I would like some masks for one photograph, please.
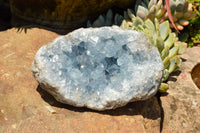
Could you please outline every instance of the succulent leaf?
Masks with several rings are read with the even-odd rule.
[[[135,18],[135,15],[134,15],[132,10],[131,9],[127,9],[128,16],[129,16],[131,20]]]
[[[158,18],[160,18],[165,14],[166,10],[163,8],[165,7],[158,9],[156,13],[156,18],[160,19]]]
[[[169,85],[166,83],[161,83],[159,90],[159,92],[164,93],[169,89]]]
[[[178,30],[183,30],[185,28],[183,26],[178,23],[175,23],[176,26]]]
[[[158,0],[157,5],[156,3],[156,8],[157,10],[162,8],[163,6],[163,0]]]
[[[139,27],[137,26],[142,25],[144,24],[144,22],[140,17],[136,17],[135,21],[131,22],[134,24],[131,24],[135,27]]]
[[[174,16],[178,19],[182,18],[183,17],[183,13],[181,12],[179,12],[175,11]]]
[[[179,23],[184,26],[187,26],[189,23],[189,21],[187,20],[179,20]]]
[[[173,73],[172,72],[177,70],[177,68],[179,68],[181,62],[180,58],[176,56],[177,57],[173,57],[170,61],[169,69],[169,73]]]
[[[160,24],[160,30],[161,28],[160,33],[160,34],[163,40],[166,40],[167,36],[168,36],[170,31],[169,23],[170,22],[166,21]]]
[[[92,25],[90,21],[88,19],[87,23],[87,27],[92,27]]]
[[[169,35],[167,39],[166,39],[164,43],[165,45],[165,47],[171,48],[175,41],[176,35],[175,33],[169,33]]]
[[[185,53],[185,52],[187,48],[187,43],[178,41],[177,43],[176,41],[174,45],[176,45],[174,46],[179,48],[178,53],[179,55]]]
[[[169,50],[169,55],[170,59],[177,55],[178,53],[179,47],[177,46],[175,46]]]
[[[157,47],[160,53],[161,53],[162,49],[163,51],[164,45],[164,40],[158,35],[156,39],[156,41]]]
[[[156,6],[154,4],[149,10],[149,14],[155,14],[156,12]]]
[[[123,16],[122,16],[118,14],[116,14],[114,18],[114,25],[116,25],[120,26],[123,20]]]
[[[172,0],[169,0],[171,12],[172,14],[176,9],[176,1]]]
[[[144,23],[146,27],[150,32],[151,35],[154,35],[155,31],[155,27],[152,21],[148,19],[144,22]]]
[[[168,56],[163,60],[164,68],[167,69],[170,64],[170,57]]]
[[[157,20],[158,18],[160,23],[161,23],[168,19],[169,19],[168,14],[166,10],[166,6],[163,6],[163,4],[162,0],[142,0],[137,0],[136,5],[137,5],[135,9],[136,15],[137,16],[141,17],[144,20],[148,19],[148,18],[152,20],[153,21],[156,16]],[[193,15],[192,10],[192,5],[187,3],[189,2],[186,0],[169,0],[171,12],[172,14],[172,18],[174,22],[178,21],[176,25],[177,26],[179,27],[178,30],[182,30],[184,29],[183,25],[184,26],[188,25],[188,23],[184,23],[184,25],[181,24],[183,23],[179,23],[179,20],[183,19],[189,21],[187,20],[191,20],[196,15]],[[173,28],[172,26],[171,28]]]
[[[176,7],[176,11],[179,12],[183,12],[184,10],[184,3],[179,3]]]
[[[136,0],[135,8],[135,15],[131,9],[127,9],[127,10],[128,11],[124,12],[124,16],[117,14],[114,16],[114,20],[113,18],[111,10],[108,11],[107,15],[105,15],[104,22],[102,16],[99,16],[98,21],[95,21],[92,25],[93,27],[108,26],[114,23],[116,25],[121,25],[123,19],[134,21],[135,17],[137,16],[144,20],[144,21],[148,19],[152,20],[153,22],[156,17],[158,19],[159,23],[163,23],[164,21],[169,19],[168,14],[166,9],[166,5],[163,4],[163,0]],[[184,29],[184,26],[187,26],[189,23],[188,19],[189,21],[197,15],[192,12],[192,4],[188,4],[188,1],[186,0],[169,0],[172,17],[173,21],[176,22],[175,25],[179,31]],[[173,28],[175,27],[170,23],[170,27]],[[163,38],[163,33],[162,36]]]
[[[162,81],[166,81],[168,78],[170,73],[169,73],[168,69],[164,69],[163,74],[163,76]]]
[[[169,54],[169,47],[166,47],[162,50],[161,55],[161,59],[164,60]]]
[[[124,13],[124,19],[127,20],[129,19],[129,16],[127,12],[125,10]]]
[[[101,14],[95,22],[94,20],[93,27],[99,27],[104,26],[105,20],[103,16]]]
[[[121,28],[125,29],[129,29],[129,25],[128,24],[125,19],[124,21],[123,19],[121,26]]]
[[[138,6],[138,9],[136,15],[143,19],[145,19],[148,14],[148,9],[147,9],[142,6]]]
[[[166,10],[162,5],[162,0],[159,0],[155,8],[153,3],[150,7],[156,9],[156,12],[151,14],[153,15],[151,17],[149,13],[150,12],[148,8],[148,13],[145,19],[140,16],[136,16],[134,15],[132,10],[128,8],[127,12],[124,12],[124,21],[122,16],[118,14],[114,15],[114,19],[112,18],[113,16],[108,14],[111,14],[111,12],[104,15],[99,16],[97,23],[99,21],[103,22],[103,19],[106,23],[108,19],[109,20],[115,20],[112,22],[116,25],[121,25],[120,27],[124,29],[135,30],[142,32],[159,51],[161,55],[161,59],[163,60],[164,69],[163,73],[163,77],[162,81],[166,81],[168,78],[169,74],[175,71],[179,68],[181,63],[181,59],[176,55],[181,54],[183,54],[187,48],[187,44],[182,42],[178,41],[178,38],[175,33],[172,32],[170,28],[170,24],[168,20],[164,21],[168,17],[163,15],[167,15]],[[183,26],[185,22],[187,24],[188,19],[183,19],[185,13],[181,19],[177,18],[174,15],[174,19],[180,20],[175,23],[181,26]],[[138,8],[140,8],[140,10],[145,9],[143,8],[147,6],[144,0],[140,3],[138,3]],[[142,9],[141,5],[145,5]],[[158,5],[159,6],[161,7],[157,10]],[[105,16],[104,20],[101,16]],[[161,22],[160,24],[161,20],[162,18],[162,24]],[[144,13],[146,15],[144,10],[143,14]],[[160,17],[161,15],[161,18],[157,18]],[[94,26],[94,22],[93,25],[91,26]],[[148,0],[146,0],[147,3]]]
[[[106,20],[105,25],[107,26],[111,26],[112,25],[113,13],[111,9],[109,9],[106,15]]]
[[[156,5],[157,1],[158,0],[151,0],[148,5],[149,10],[150,9],[154,6]]]

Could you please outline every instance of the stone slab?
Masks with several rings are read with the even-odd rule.
[[[18,33],[16,29],[12,29],[0,32],[0,104],[0,133],[18,133],[27,132],[31,133],[42,132],[54,133],[61,132],[66,133],[67,131],[72,133],[83,132],[87,133],[94,132],[102,133],[109,132],[109,133],[124,132],[136,133],[141,132],[160,132],[160,107],[157,98],[154,97],[146,101],[141,102],[131,103],[124,107],[119,109],[101,113],[83,108],[77,108],[59,103],[40,88],[31,73],[31,66],[34,56],[39,48],[56,38],[58,35],[52,32],[35,28],[33,29],[28,29],[26,35],[24,32]]]

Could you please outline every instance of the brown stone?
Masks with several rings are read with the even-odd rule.
[[[39,87],[31,72],[31,65],[34,58],[35,54],[40,47],[55,39],[59,35],[49,31],[35,28],[33,29],[27,30],[27,33],[22,32],[20,33],[15,29],[0,32],[0,105],[0,133],[26,133],[30,132],[35,133],[39,132],[58,133],[67,132],[71,133],[75,132],[88,133],[94,132],[103,133],[107,132],[110,133],[115,133],[119,132],[121,133],[156,132],[160,132],[161,110],[157,98],[153,97],[145,101],[130,103],[124,107],[106,111],[98,112],[84,108],[78,108],[63,104],[58,102],[50,95]]]
[[[161,103],[163,108],[164,114],[163,129],[163,133],[167,133],[172,132],[170,133],[179,132],[199,132],[200,130],[200,89],[196,86],[192,80],[191,76],[191,72],[194,66],[198,63],[200,63],[200,47],[194,47],[192,48],[188,48],[185,54],[181,55],[183,62],[179,71],[175,73],[170,77],[168,82],[169,86],[169,90],[165,96],[161,96]]]
[[[113,110],[98,112],[83,108],[77,108],[57,102],[53,97],[39,87],[38,84],[33,77],[31,71],[31,64],[38,49],[42,46],[55,39],[59,35],[49,31],[34,28],[27,31],[27,33],[22,32],[20,33],[15,29],[0,32],[0,112],[0,133],[27,132],[48,132],[52,133],[57,132],[89,132],[99,132],[97,133],[105,132],[114,133],[118,132],[122,133],[155,132],[159,132],[161,127],[163,133],[186,132],[200,132],[200,91],[193,82],[190,73],[193,67],[200,62],[200,47],[188,48],[185,54],[181,56],[183,58],[183,62],[179,72],[173,73],[168,82],[170,87],[167,93],[161,96],[159,102],[155,96],[146,101],[130,103],[124,107]]]

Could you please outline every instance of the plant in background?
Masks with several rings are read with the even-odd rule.
[[[188,0],[190,4],[191,3],[193,6],[195,14],[197,14],[197,16],[200,16],[200,0]]]
[[[164,21],[169,19],[169,17],[167,11],[166,5],[164,5],[162,0],[142,0],[138,0],[136,1],[135,12],[136,16],[139,16],[142,20],[150,19],[153,21],[156,17],[161,24]],[[184,28],[185,25],[186,27],[189,23],[189,19],[190,20],[195,17],[196,13],[195,15],[192,11],[192,6],[191,2],[190,5],[187,0],[169,0],[171,12],[172,18],[178,30],[183,30]],[[172,24],[170,22],[170,27],[173,28]]]
[[[184,53],[187,47],[187,44],[183,42],[178,41],[178,38],[174,32],[171,32],[169,21],[167,20],[160,24],[157,18],[156,17],[154,21],[149,20],[151,19],[143,20],[139,17],[134,17],[132,22],[124,20],[122,23],[121,28],[125,29],[136,30],[144,33],[144,34],[151,42],[155,47],[157,47],[163,61],[164,67],[164,73],[162,81],[163,81],[159,90],[161,92],[165,92],[168,88],[168,84],[164,83],[168,78],[170,73],[174,72],[174,71],[178,70],[181,64],[181,60],[179,56],[176,56]]]
[[[168,20],[168,16],[166,6],[162,2],[162,0],[156,1],[158,0],[137,0],[135,8],[135,11],[128,9],[124,11],[124,15],[122,16],[118,14],[113,15],[112,10],[109,10],[106,15],[100,15],[97,20],[95,20],[92,24],[89,20],[86,26],[91,27],[96,27],[116,25],[120,26],[124,29],[136,30],[144,33],[146,37],[150,40],[153,45],[158,48],[164,65],[164,73],[161,86],[159,90],[160,92],[164,92],[168,89],[168,85],[166,82],[170,74],[171,73],[179,69],[181,62],[179,55],[184,53],[187,47],[187,43],[181,42],[178,38],[175,32],[171,32],[172,24]],[[174,22],[178,30],[183,30],[183,26],[189,25],[189,20],[193,18],[196,15],[192,11],[191,5],[185,0],[170,0],[170,6]]]
[[[96,27],[109,26],[116,25],[120,26],[124,18],[122,15],[117,14],[113,15],[113,12],[110,8],[107,13],[105,14],[107,15],[99,15],[99,16],[92,24],[88,19],[87,26],[88,27]]]
[[[169,17],[167,11],[166,5],[164,5],[163,0],[141,0],[137,0],[136,3],[134,10],[128,9],[127,12],[124,12],[124,16],[122,17],[121,15],[117,14],[114,16],[114,23],[111,24],[119,25],[121,19],[124,17],[124,19],[130,19],[127,14],[136,14],[133,16],[137,16],[144,20],[149,19],[153,21],[156,17],[158,19],[159,23],[163,23],[162,22],[169,19]],[[192,5],[190,2],[189,4],[187,0],[169,0],[172,17],[173,20],[178,30],[183,30],[184,28],[185,25],[186,27],[189,23],[189,19],[190,20],[196,16],[196,14],[192,12]],[[110,16],[104,15],[100,15],[98,19],[91,24],[90,22],[90,26],[96,27],[103,26],[109,26],[106,20],[107,20],[108,17],[112,17]],[[170,22],[170,27],[173,28],[172,24]],[[116,19],[118,19],[118,22],[116,22]],[[108,12],[113,12],[111,11],[110,11]]]
[[[193,5],[194,13],[198,15],[197,16],[191,20],[187,30],[189,31],[188,33],[186,32],[188,35],[187,35],[189,38],[187,42],[188,42],[188,46],[191,47],[197,45],[199,45],[200,43],[200,24],[199,26],[200,18],[200,0],[189,0],[189,2]]]

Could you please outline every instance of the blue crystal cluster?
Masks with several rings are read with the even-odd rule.
[[[159,53],[156,48],[154,48],[144,36],[144,35],[135,31],[123,30],[116,27],[112,28],[104,27],[97,29],[79,29],[65,36],[59,37],[51,43],[41,48],[36,55],[35,61],[33,63],[32,72],[40,74],[35,76],[39,83],[43,84],[43,88],[54,95],[56,99],[64,103],[65,103],[80,107],[85,106],[93,109],[100,110],[109,109],[124,105],[130,101],[145,99],[155,94],[160,84],[163,66]]]

